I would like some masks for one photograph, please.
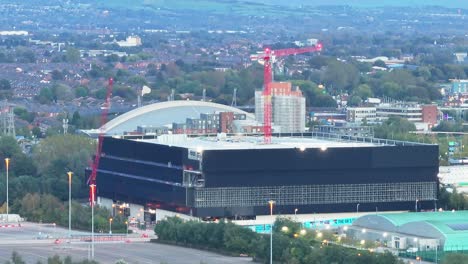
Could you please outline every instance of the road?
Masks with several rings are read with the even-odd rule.
[[[0,264],[9,260],[13,251],[18,252],[27,263],[46,262],[47,258],[56,255],[63,257],[70,256],[76,261],[87,259],[90,255],[90,244],[85,242],[79,242],[68,244],[65,239],[61,244],[54,244],[55,239],[36,239],[40,231],[42,235],[46,234],[52,237],[64,237],[68,234],[68,230],[63,228],[58,227],[54,228],[53,225],[40,225],[32,223],[24,223],[22,227],[6,228],[0,228]],[[129,243],[122,241],[99,243],[95,243],[95,260],[101,263],[115,263],[117,260],[122,259],[129,263],[137,263],[142,264],[146,263],[157,264],[161,263],[174,264],[183,264],[192,263],[197,264],[204,263],[209,264],[228,263],[251,263],[251,258],[244,258],[228,257],[213,253],[199,250],[146,242],[133,242],[139,238],[135,238]],[[87,233],[73,231],[73,234],[85,234]]]
[[[186,248],[152,243],[116,243],[112,244],[95,244],[95,260],[101,263],[115,263],[117,260],[122,259],[129,263],[150,264],[166,263],[169,264],[185,264],[192,263],[197,264],[204,263],[208,264],[231,263],[252,263],[250,258],[245,258],[227,257],[209,252]],[[8,245],[0,245],[0,263],[7,261],[11,255],[13,251],[17,251],[27,263],[35,263],[39,260],[44,263],[50,256],[57,255],[64,257],[69,256],[76,261],[88,258],[90,252],[88,244],[55,245],[51,244],[30,245],[18,244],[10,244]]]

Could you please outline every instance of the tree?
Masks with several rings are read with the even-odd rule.
[[[71,63],[75,63],[79,62],[80,58],[80,51],[77,49],[72,47],[68,47],[66,51],[66,53],[65,57],[67,62]]]
[[[12,97],[13,93],[13,90],[12,92],[10,81],[5,79],[1,79],[0,82],[0,99],[8,99]]]
[[[382,87],[379,93],[378,94],[382,96],[387,96],[394,99],[400,99],[403,97],[402,94],[402,89],[400,85],[392,81],[387,82],[383,83]]]
[[[35,98],[42,104],[46,104],[51,103],[54,98],[54,95],[51,89],[46,87],[47,88],[42,88],[39,93],[39,95]]]
[[[408,134],[409,131],[415,131],[416,129],[415,125],[411,122],[406,119],[399,117],[391,117],[386,120],[383,124],[375,126],[374,130],[376,138],[404,139],[402,137]]]
[[[145,78],[141,76],[133,76],[128,79],[128,83],[133,84],[139,86],[147,85],[148,84]]]
[[[26,263],[19,254],[15,251],[12,254],[11,259],[12,263],[15,264],[26,264]]]
[[[137,95],[137,94],[134,89],[133,89],[129,87],[116,86],[118,87],[114,87],[113,94],[113,95],[122,97],[123,98],[127,100],[132,100],[136,99]]]
[[[87,194],[87,190],[84,186],[86,180],[84,175],[85,169],[91,159],[95,149],[95,142],[91,139],[83,136],[66,134],[68,135],[58,135],[49,137],[43,140],[34,148],[32,157],[38,169],[38,173],[41,174],[44,191],[56,194],[61,199],[65,199],[68,193],[62,186],[66,186],[67,179],[65,175],[67,171],[72,171],[74,174],[72,185],[73,189],[72,192],[75,197],[85,197]]]
[[[9,90],[11,89],[11,85],[9,80],[5,79],[1,79],[0,82],[0,90]]]
[[[359,82],[359,73],[357,69],[354,65],[347,63],[336,61],[332,61],[328,66],[324,73],[323,80],[327,87],[330,87],[332,92],[347,91],[352,91],[356,87]]]
[[[41,138],[42,136],[42,132],[40,128],[36,126],[34,126],[31,131],[32,134],[37,138]]]
[[[64,78],[64,74],[60,71],[56,69],[52,71],[51,74],[52,79],[56,81],[61,80],[65,79]]]
[[[77,98],[81,97],[85,97],[88,96],[89,92],[89,91],[88,87],[82,86],[77,86],[79,87],[75,88],[75,97]]]
[[[27,109],[20,107],[15,107],[14,110],[14,114],[19,118],[26,121],[30,123],[34,120],[35,116],[35,113],[31,113],[27,111]]]
[[[3,160],[6,158],[11,158],[10,165],[10,172],[12,176],[17,175],[36,175],[36,169],[33,164],[31,158],[27,156],[22,151],[20,147],[15,138],[7,136],[2,136],[0,139],[0,159]]]
[[[231,252],[235,252],[247,254],[250,252],[251,244],[254,237],[253,231],[252,230],[230,223],[225,226],[223,241],[224,241],[224,247]]]
[[[362,102],[363,101],[360,96],[354,95],[350,97],[347,103],[348,106],[359,106]]]
[[[387,68],[387,67],[384,61],[380,60],[376,60],[373,64],[373,66],[381,67],[383,68]]]
[[[81,115],[80,115],[78,110],[76,110],[73,114],[71,122],[71,124],[75,126],[79,126],[79,125],[81,121]]]
[[[54,84],[51,88],[51,90],[53,94],[54,101],[60,100],[65,101],[71,100],[73,98],[73,94],[70,87],[66,85],[60,84]]]
[[[365,100],[368,98],[373,96],[372,91],[369,85],[365,84],[361,84],[354,90],[354,94],[358,96],[362,99]]]
[[[309,63],[310,66],[315,69],[320,69],[325,66],[330,62],[330,58],[323,56],[315,56],[311,58],[308,63]]]

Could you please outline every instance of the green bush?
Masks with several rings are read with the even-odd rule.
[[[270,235],[254,233],[250,229],[227,222],[212,223],[192,221],[185,221],[177,217],[171,217],[156,224],[155,231],[160,241],[172,243],[184,246],[194,247],[232,254],[248,254],[258,261],[268,263],[270,256]],[[322,245],[315,240],[315,232],[301,232],[301,224],[286,218],[277,218],[273,228],[273,259],[278,263],[298,264],[303,263],[345,263],[356,264],[361,263],[392,264],[403,263],[390,253],[377,254],[364,250],[357,250],[326,243]]]

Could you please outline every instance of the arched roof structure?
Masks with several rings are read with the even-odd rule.
[[[137,108],[121,115],[107,122],[103,131],[106,135],[121,135],[125,132],[135,131],[138,126],[165,126],[174,123],[184,123],[187,118],[200,118],[200,113],[233,112],[239,114],[245,114],[247,118],[252,120],[255,119],[254,115],[241,110],[237,108],[220,104],[210,102],[183,100],[176,101],[171,101],[156,103]],[[83,131],[83,132],[90,135],[95,135],[99,133],[99,129],[92,130]]]
[[[420,212],[416,213],[412,212],[405,213],[383,214],[371,214],[360,217],[353,222],[353,226],[382,231],[387,232],[405,234],[412,236],[421,236],[429,238],[433,238],[442,239],[444,251],[463,250],[468,250],[468,211],[447,211],[443,212]]]

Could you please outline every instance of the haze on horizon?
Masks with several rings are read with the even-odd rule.
[[[289,5],[306,5],[310,6],[329,5],[345,5],[361,7],[368,7],[391,6],[441,6],[449,8],[468,8],[468,0],[448,0],[444,1],[438,0],[382,0],[378,1],[372,0],[326,0],[322,1],[314,0],[287,0],[289,1],[281,0],[247,0],[251,2],[256,2],[268,4]]]

